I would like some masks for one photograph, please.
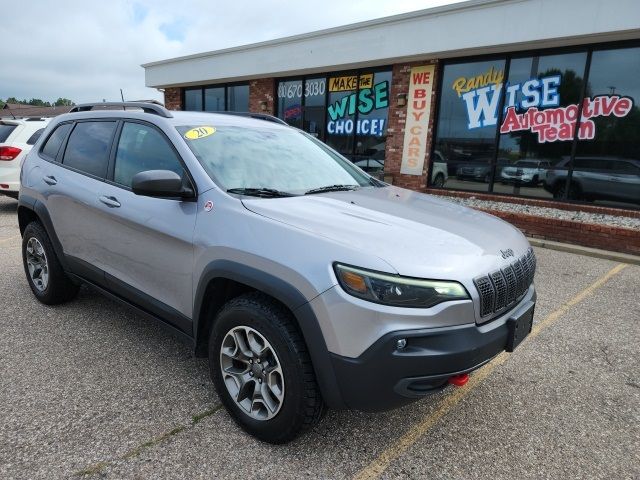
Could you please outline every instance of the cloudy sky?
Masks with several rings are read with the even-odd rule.
[[[34,0],[21,2],[9,2],[4,7],[3,40],[0,44],[0,98],[39,98],[52,102],[59,97],[69,98],[77,102],[119,100],[121,87],[126,99],[161,98],[157,90],[144,87],[144,70],[139,66],[147,62],[272,39],[450,3],[455,0],[317,0],[313,1],[251,0],[119,0],[97,1],[61,0]]]

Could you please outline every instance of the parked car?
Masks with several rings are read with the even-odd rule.
[[[431,182],[430,186],[434,187],[439,188],[443,187],[448,179],[448,169],[447,162],[445,158],[439,150],[435,150],[431,172]]]
[[[502,168],[499,179],[502,183],[525,184],[536,186],[545,180],[547,169],[551,166],[551,162],[547,160],[532,160],[518,160],[512,165],[507,165]]]
[[[19,183],[20,167],[21,163],[44,130],[50,119],[34,118],[26,119],[4,119],[0,120],[0,194],[17,198],[19,190]]]
[[[566,193],[568,199],[593,201],[600,200],[618,201],[640,205],[640,160],[624,158],[601,156],[582,156],[575,158],[571,182]],[[549,191],[557,200],[565,197],[569,164],[570,159],[566,158],[548,170],[544,185],[545,190]]]
[[[381,183],[311,135],[279,123],[230,115],[199,112],[170,112],[157,104],[123,103],[120,110],[93,110],[103,104],[77,105],[72,113],[55,118],[29,154],[23,168],[18,211],[25,275],[34,296],[45,305],[71,301],[82,282],[150,317],[163,321],[193,345],[196,356],[208,356],[211,376],[223,404],[240,426],[261,440],[282,444],[318,422],[325,407],[380,411],[404,405],[453,383],[464,384],[468,374],[502,351],[512,351],[530,332],[536,298],[534,283],[535,255],[520,230],[492,216],[434,197]]]
[[[447,166],[442,157],[437,151],[435,153],[431,176],[431,186],[439,188],[443,186],[448,178],[447,170]],[[369,174],[379,179],[383,179],[384,173],[384,158],[380,159],[376,158],[367,158],[355,161],[354,164]]]
[[[491,181],[492,159],[490,158],[481,158],[464,164],[460,164],[457,168],[456,178],[460,180],[469,180],[487,183]],[[501,171],[505,166],[509,165],[509,160],[506,158],[498,158],[496,166],[496,178],[500,178]]]

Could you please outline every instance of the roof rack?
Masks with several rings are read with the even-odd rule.
[[[289,126],[285,121],[279,118],[272,115],[268,114],[249,112],[222,111],[214,113],[248,117],[268,121],[280,124]]]
[[[97,102],[95,103],[88,103],[77,105],[70,109],[68,113],[74,113],[79,112],[90,111],[94,109],[106,109],[116,107],[121,107],[124,111],[127,107],[132,108],[137,108],[142,109],[144,113],[155,114],[167,118],[172,118],[172,114],[163,106],[155,103],[145,102]]]

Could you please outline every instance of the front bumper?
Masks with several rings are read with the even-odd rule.
[[[399,407],[446,387],[451,376],[472,371],[482,366],[506,348],[508,336],[507,320],[514,315],[530,307],[537,300],[533,286],[521,302],[507,314],[486,324],[479,325],[475,323],[454,326],[396,331],[384,335],[357,358],[350,358],[331,353],[331,360],[343,401],[348,408],[366,411],[381,411]],[[396,345],[400,339],[407,339],[406,348],[398,349]]]

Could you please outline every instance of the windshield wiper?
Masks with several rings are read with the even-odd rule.
[[[341,185],[338,184],[334,185],[327,186],[311,189],[305,192],[305,195],[310,194],[337,191],[349,191],[358,189],[361,186],[357,185]]]
[[[265,197],[289,197],[296,196],[295,194],[274,189],[268,188],[231,188],[226,190],[228,193],[244,195],[252,196]]]

